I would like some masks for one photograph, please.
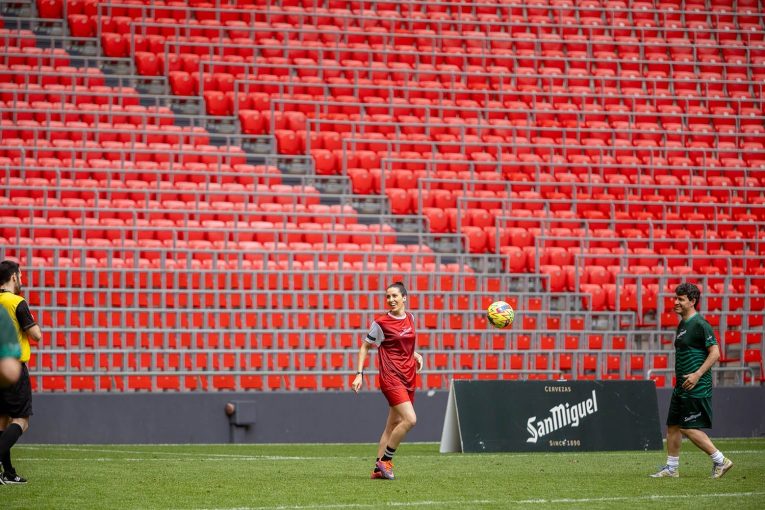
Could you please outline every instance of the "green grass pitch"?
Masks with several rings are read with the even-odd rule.
[[[605,509],[622,508],[656,509],[765,509],[765,439],[715,439],[717,446],[736,463],[733,469],[721,480],[710,480],[711,463],[706,455],[684,441],[680,479],[652,479],[647,476],[665,462],[665,452],[630,452],[499,454],[439,454],[437,443],[403,443],[396,456],[396,481],[369,480],[375,445],[352,444],[266,445],[18,445],[14,450],[14,465],[31,482],[24,486],[0,486],[1,509],[166,509],[189,510],[214,509],[228,510],[349,509],[494,509],[517,508]]]

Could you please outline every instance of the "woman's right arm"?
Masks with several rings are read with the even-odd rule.
[[[363,371],[369,351],[372,345],[365,341],[362,341],[362,344],[359,350],[358,356],[357,367],[357,372],[355,377],[351,385],[352,390],[357,393],[360,390],[363,383]]]

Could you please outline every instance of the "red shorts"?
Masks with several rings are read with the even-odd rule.
[[[404,403],[408,401],[414,404],[414,391],[409,391],[402,386],[389,387],[391,388],[382,389],[383,394],[391,407]]]

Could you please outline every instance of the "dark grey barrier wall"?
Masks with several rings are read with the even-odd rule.
[[[24,435],[24,442],[40,443],[229,443],[231,431],[236,442],[275,443],[306,442],[378,442],[389,411],[383,395],[376,392],[355,394],[349,391],[340,393],[220,393],[185,394],[40,394],[33,397],[34,414],[31,419],[29,432]],[[443,421],[447,392],[439,392],[429,396],[421,391],[416,398],[418,424],[408,437],[413,441],[434,441],[438,439]],[[230,430],[229,419],[225,412],[226,403],[254,403],[255,425]]]
[[[242,442],[378,442],[387,414],[387,404],[381,394],[376,392],[356,395],[350,392],[336,393],[220,393],[198,394],[40,394],[34,395],[34,414],[29,431],[21,438],[25,443],[226,443],[230,437],[229,420],[223,409],[228,401],[255,402],[256,423],[248,429],[237,429],[235,439]],[[715,421],[712,437],[765,437],[765,387],[749,388],[716,388],[713,398]],[[448,392],[442,391],[430,395],[418,391],[415,407],[418,415],[418,424],[408,437],[410,441],[440,441]],[[661,427],[665,422],[670,390],[657,390]]]

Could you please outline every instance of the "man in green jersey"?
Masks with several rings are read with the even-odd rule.
[[[21,364],[19,360],[21,352],[14,324],[5,309],[0,308],[0,388],[6,387],[16,382],[19,378],[21,371]]]
[[[710,455],[713,463],[712,478],[721,478],[733,465],[732,461],[726,458],[714,445],[706,433],[699,429],[712,427],[712,410],[711,406],[712,386],[711,367],[720,359],[720,351],[711,326],[696,310],[700,299],[700,291],[694,284],[682,283],[675,290],[674,311],[680,315],[681,320],[677,328],[675,341],[676,357],[675,363],[676,381],[671,398],[667,420],[667,464],[658,472],[649,476],[656,478],[665,477],[679,477],[679,457],[683,435],[690,439],[697,447]]]

